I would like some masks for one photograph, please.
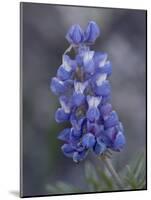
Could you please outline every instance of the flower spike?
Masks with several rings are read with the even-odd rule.
[[[52,78],[50,87],[52,92],[59,97],[60,106],[55,113],[55,118],[57,123],[70,122],[71,126],[66,128],[58,134],[58,139],[64,142],[63,146],[61,148],[64,155],[69,158],[72,158],[74,162],[78,163],[85,159],[89,151],[91,151],[97,156],[106,155],[109,150],[118,152],[122,150],[126,142],[124,131],[122,124],[119,120],[118,114],[113,109],[110,103],[111,91],[111,86],[108,78],[112,73],[112,65],[108,58],[107,53],[101,52],[96,52],[90,48],[92,45],[100,35],[100,30],[98,25],[94,21],[90,21],[84,31],[78,24],[72,25],[66,35],[66,38],[70,44],[70,46],[63,55],[62,63],[58,69],[56,77]],[[75,56],[72,60],[67,54],[71,49],[75,49]]]

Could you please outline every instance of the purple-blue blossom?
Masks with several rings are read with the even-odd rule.
[[[123,126],[119,119],[118,115],[110,103],[111,91],[111,85],[108,78],[112,75],[112,65],[108,58],[107,52],[97,52],[90,48],[92,45],[100,35],[100,30],[98,25],[94,21],[90,21],[84,31],[78,24],[72,25],[66,35],[67,40],[75,51],[75,55],[72,59],[65,52],[62,57],[62,62],[57,71],[56,77],[52,78],[50,86],[52,92],[57,95],[61,106],[56,110],[55,117],[56,122],[59,123],[70,121],[70,127],[67,127],[59,133],[58,138],[64,142],[61,149],[65,156],[72,158],[75,163],[83,160],[87,156],[89,151],[93,151],[95,155],[100,156],[108,150],[121,151],[126,143]]]
[[[84,33],[79,24],[74,24],[76,25],[72,25],[66,35],[66,39],[67,39],[69,43],[77,45],[82,43],[84,40]]]
[[[94,43],[97,38],[97,36],[98,38],[100,34],[100,30],[97,24],[95,23],[97,22],[91,21],[90,21],[87,26],[87,27],[85,31],[85,42],[92,43]]]

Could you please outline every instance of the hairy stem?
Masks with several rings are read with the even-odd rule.
[[[124,189],[123,183],[122,182],[119,176],[115,170],[110,160],[110,159],[105,156],[101,156],[101,159],[104,163],[106,167],[116,182],[116,183],[119,187],[120,189]]]
[[[63,54],[64,55],[69,52],[70,52],[73,46],[71,44],[65,51]]]

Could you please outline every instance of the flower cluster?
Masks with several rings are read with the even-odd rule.
[[[71,158],[76,162],[83,160],[87,155],[89,150],[92,150],[95,154],[99,156],[109,149],[116,151],[120,151],[123,147],[125,143],[125,139],[123,127],[116,112],[112,109],[112,105],[109,103],[111,94],[111,87],[108,78],[112,72],[112,66],[106,53],[100,52],[96,52],[90,49],[90,47],[96,40],[100,34],[100,30],[98,26],[94,21],[90,21],[85,31],[83,31],[79,25],[73,25],[69,30],[66,37],[71,46],[75,51],[75,56],[73,60],[65,53],[63,56],[62,63],[58,69],[56,77],[52,78],[50,87],[53,93],[59,96],[59,101],[62,106],[56,110],[55,118],[58,123],[70,121],[71,127],[65,129],[59,134],[58,138],[66,143],[61,148],[63,152],[66,156]]]

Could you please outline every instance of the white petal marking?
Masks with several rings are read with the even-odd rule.
[[[64,69],[68,72],[70,72],[72,68],[71,67],[67,61],[65,61],[62,66],[63,66]]]
[[[70,109],[69,105],[67,105],[64,101],[60,99],[60,102],[61,106],[65,113],[70,113]]]
[[[76,93],[81,93],[81,95],[84,91],[87,85],[87,81],[83,83],[81,82],[76,82],[75,80],[74,84],[74,88]]]
[[[59,84],[63,85],[64,84],[63,81],[62,81],[55,77],[54,80],[56,80]]]
[[[99,67],[98,65],[99,68],[103,67],[106,63],[107,59],[107,53],[104,57],[104,59],[99,62]]]
[[[100,97],[88,96],[88,99],[87,97],[89,107],[93,107],[97,108],[100,103],[102,98]]]
[[[62,67],[68,72],[70,72],[72,69],[66,57],[67,56],[63,56],[63,62]]]
[[[96,82],[97,86],[101,86],[104,80],[105,81],[107,77],[107,74],[105,73],[101,74],[100,74],[97,79]]]
[[[92,61],[92,59],[94,55],[94,51],[87,51],[84,53],[84,57],[83,60],[84,64],[87,64],[91,59]]]

